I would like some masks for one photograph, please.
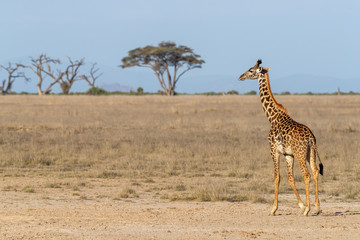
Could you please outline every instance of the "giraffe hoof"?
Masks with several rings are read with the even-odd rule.
[[[310,210],[310,208],[306,208],[303,214],[304,216],[308,216],[308,214]]]
[[[271,211],[270,215],[274,216],[276,211],[277,211],[277,207],[273,207],[272,211]]]
[[[318,210],[318,212],[317,210],[315,214],[316,216],[321,214],[322,212],[322,210]]]
[[[301,202],[300,204],[299,202],[299,206],[304,213],[305,209],[305,205]]]

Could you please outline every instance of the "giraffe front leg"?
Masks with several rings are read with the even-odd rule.
[[[275,192],[273,208],[271,212],[271,215],[275,215],[275,213],[278,208],[278,200],[279,186],[280,180],[279,163],[279,153],[275,151],[273,151],[272,156],[274,164],[274,174]]]

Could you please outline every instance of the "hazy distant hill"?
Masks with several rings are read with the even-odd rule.
[[[315,93],[336,92],[339,86],[343,92],[353,91],[360,92],[360,84],[354,85],[354,83],[359,83],[360,79],[341,79],[324,76],[316,76],[304,74],[299,74],[278,78],[270,76],[271,86],[273,92],[278,93],[288,91],[292,93],[304,93],[311,92]],[[96,85],[108,91],[120,91],[127,92],[131,90],[135,90],[139,87],[143,88],[145,92],[156,92],[161,89],[157,79],[153,72],[148,69],[141,68],[121,69],[114,64],[113,66],[99,64],[98,66],[103,74],[98,80]],[[240,93],[245,93],[254,90],[258,91],[258,86],[257,81],[248,81],[242,82],[238,81],[238,72],[231,75],[222,74],[208,75],[201,74],[201,70],[195,70],[189,72],[182,77],[178,83],[177,88],[177,92],[184,93],[221,92],[227,92],[234,89]],[[20,79],[15,82],[13,90],[17,92],[25,91],[28,92],[36,92],[36,88],[37,78],[30,72],[27,73],[33,79],[26,84],[24,80]],[[84,82],[81,81],[74,84],[71,92],[84,92],[90,87]],[[60,88],[57,86],[52,89],[56,93],[60,92]],[[0,74],[0,78],[3,79],[6,77],[3,70]]]
[[[271,87],[273,92],[278,93],[288,91],[292,93],[305,93],[309,92],[318,93],[329,93],[336,92],[338,87],[344,92],[352,91],[356,92],[360,92],[360,84],[355,86],[350,83],[360,82],[360,79],[356,81],[353,79],[340,79],[324,76],[303,75],[299,74],[281,78],[271,78],[270,81]],[[255,89],[258,93],[258,85],[257,81],[252,81],[250,80],[243,82],[237,80],[238,76],[220,75],[214,75],[210,76],[201,76],[193,77],[193,79],[185,78],[181,81],[179,81],[178,92],[187,92],[191,93],[198,92],[208,92],[212,91],[219,92],[223,91],[226,92],[232,90],[236,90],[240,93],[244,93]]]

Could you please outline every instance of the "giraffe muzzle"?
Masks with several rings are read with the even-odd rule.
[[[246,79],[246,76],[243,75],[245,74],[241,75],[238,79],[238,80],[243,81]]]

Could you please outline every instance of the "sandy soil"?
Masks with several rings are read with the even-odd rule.
[[[280,194],[280,205],[276,216],[269,216],[271,204],[243,202],[221,202],[171,201],[158,199],[149,194],[142,193],[140,198],[134,198],[123,200],[116,200],[106,197],[100,197],[99,193],[107,194],[113,190],[108,183],[107,187],[104,182],[109,180],[98,180],[94,186],[86,191],[87,197],[80,198],[63,188],[45,189],[38,189],[33,193],[21,191],[1,191],[0,198],[0,239],[164,239],[246,239],[250,238],[267,239],[296,239],[300,238],[321,239],[360,239],[360,202],[345,203],[329,199],[322,200],[322,213],[319,217],[311,215],[307,217],[302,216],[293,195]],[[20,181],[18,177],[13,181]],[[24,179],[25,185],[28,180]]]

